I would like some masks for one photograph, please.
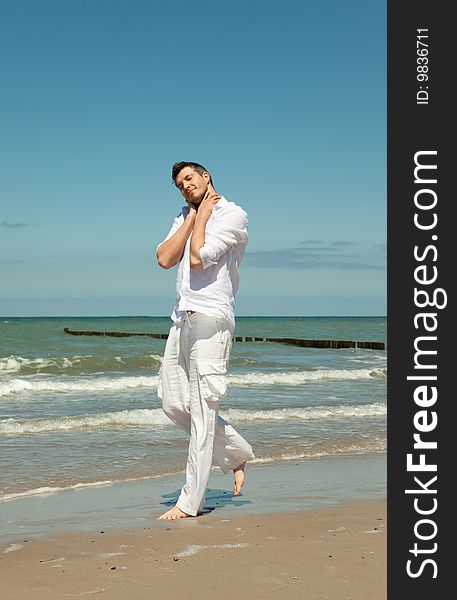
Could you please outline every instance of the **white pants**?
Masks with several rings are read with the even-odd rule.
[[[226,396],[226,371],[232,343],[230,331],[225,320],[207,316],[200,313],[193,313],[184,322],[177,322],[171,327],[165,350],[163,362],[160,372],[158,394],[161,399],[164,412],[177,425],[190,434],[189,450],[186,468],[186,481],[181,491],[177,504],[178,508],[190,515],[194,516],[203,509],[205,494],[212,464],[217,464],[225,474],[247,460],[254,458],[251,446],[234,428],[218,415],[220,401]]]

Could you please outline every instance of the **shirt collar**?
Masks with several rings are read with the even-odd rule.
[[[213,209],[216,208],[220,208],[224,206],[229,203],[228,202],[227,199],[223,196],[222,195],[218,202],[214,205]]]

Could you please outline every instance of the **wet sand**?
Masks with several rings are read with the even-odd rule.
[[[342,600],[383,600],[386,596],[386,455],[313,459],[299,462],[248,465],[246,483],[239,497],[232,496],[232,479],[217,470],[211,473],[204,514],[200,517],[169,521],[157,520],[158,516],[175,503],[183,481],[183,474],[97,487],[37,494],[0,503],[0,600],[49,600],[67,598],[104,597],[110,600],[255,600],[259,599]]]
[[[240,496],[233,497],[233,477],[216,469],[211,473],[204,510],[222,518],[230,518],[247,513],[260,514],[314,509],[331,505],[369,500],[384,499],[386,495],[386,455],[327,457],[309,460],[248,465],[246,472],[247,481]],[[128,529],[150,524],[152,516],[161,514],[176,503],[184,478],[184,473],[175,475],[75,489],[67,489],[53,493],[39,493],[0,502],[0,543],[23,538],[30,539],[50,535],[62,531],[96,531],[109,528]],[[157,526],[162,526],[163,521],[155,521]]]
[[[0,545],[1,600],[50,600],[59,598],[102,597],[112,600],[136,599],[173,600],[179,598],[201,600],[265,599],[348,600],[381,600],[386,598],[386,503],[382,499],[286,513],[277,512],[259,515],[247,513],[230,517],[219,515],[215,512],[199,517],[170,522],[158,527],[154,517],[141,528],[126,530],[109,529],[90,532],[63,532],[47,538],[25,539]]]

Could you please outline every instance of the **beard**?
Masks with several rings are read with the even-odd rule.
[[[188,201],[188,203],[193,205],[196,210],[198,210],[198,208],[204,197],[208,189],[207,187],[203,190],[194,195],[192,193]]]

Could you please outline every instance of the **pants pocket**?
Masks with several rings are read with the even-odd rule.
[[[159,370],[158,377],[158,385],[157,394],[160,399],[164,398],[163,397],[163,366],[161,365]]]
[[[226,360],[216,360],[209,363],[201,362],[197,364],[200,388],[202,398],[208,401],[218,401],[222,399],[226,396],[227,389],[226,376]]]

